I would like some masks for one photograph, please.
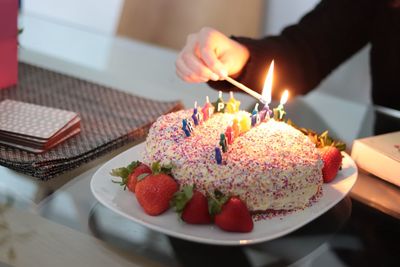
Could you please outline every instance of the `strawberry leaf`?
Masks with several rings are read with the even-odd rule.
[[[121,168],[112,169],[112,171],[110,173],[111,175],[117,177],[121,177],[124,181],[128,177],[130,173],[128,169],[125,167],[119,167]]]
[[[112,180],[113,183],[116,183],[122,186],[124,186],[124,191],[126,188],[126,187],[128,180],[129,175],[134,171],[134,169],[138,167],[141,163],[138,161],[133,161],[125,167],[116,168],[111,170],[110,175],[121,178],[121,181]]]
[[[175,193],[170,203],[170,206],[174,208],[177,213],[178,211],[179,216],[181,215],[186,205],[191,199],[193,196],[194,185],[185,185],[181,190]]]
[[[170,175],[172,174],[172,170],[174,166],[172,164],[168,164],[166,165],[162,165],[161,168],[161,173],[164,173]]]
[[[129,174],[133,172],[134,169],[138,167],[141,163],[138,161],[134,161],[125,167],[122,167],[114,169],[110,172],[111,175],[117,177],[121,177],[123,180],[128,178]]]
[[[222,206],[228,201],[230,197],[226,195],[225,195],[220,191],[217,188],[214,192],[214,195],[210,195],[208,199],[208,204],[210,216],[211,215],[213,216],[221,212]]]
[[[289,125],[300,131],[304,134],[309,138],[311,142],[315,144],[317,148],[321,148],[327,146],[332,146],[336,147],[339,151],[343,151],[346,149],[346,145],[343,141],[333,139],[329,134],[328,131],[325,131],[319,135],[314,131],[310,129],[300,127],[296,125],[289,119],[285,122]]]
[[[157,162],[153,162],[151,166],[151,169],[154,174],[160,173],[161,167],[160,161],[155,161]]]
[[[134,161],[130,163],[127,167],[127,168],[129,171],[129,173],[131,173],[142,163],[139,161]]]
[[[155,162],[153,162],[151,166],[151,171],[152,169],[153,174],[157,174],[164,173],[170,175],[171,175],[172,170],[174,166],[171,164],[162,165],[159,160]]]

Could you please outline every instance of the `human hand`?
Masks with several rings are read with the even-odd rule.
[[[182,80],[195,83],[198,82],[206,82],[210,80],[216,81],[225,79],[228,76],[234,76],[240,73],[249,58],[249,52],[247,48],[241,44],[229,38],[217,30],[207,27],[201,29],[198,33],[190,34],[187,38],[186,44],[179,54],[175,64],[176,66],[176,73]]]

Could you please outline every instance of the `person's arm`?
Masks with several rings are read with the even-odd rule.
[[[316,8],[302,18],[298,24],[285,28],[280,35],[257,40],[239,37],[232,37],[247,47],[250,52],[250,57],[237,80],[260,93],[262,89],[267,69],[272,59],[275,59],[274,84],[274,96],[278,95],[282,89],[287,88],[293,93],[304,94],[311,90],[317,85],[333,70],[340,64],[364,46],[369,40],[369,32],[374,19],[374,15],[378,5],[379,0],[323,0]],[[235,89],[229,83],[221,82],[209,82],[210,86],[226,91]]]

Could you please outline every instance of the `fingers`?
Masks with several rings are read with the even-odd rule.
[[[192,83],[205,82],[209,80],[207,78],[197,74],[189,68],[183,60],[177,60],[176,63],[176,72],[179,77],[183,80],[187,82],[194,82]]]
[[[225,78],[227,75],[227,71],[226,71],[224,66],[219,60],[212,48],[207,44],[200,44],[201,48],[200,49],[200,54],[202,59],[211,71],[219,76],[219,78]]]
[[[223,46],[221,38],[220,33],[212,29],[208,28],[203,28],[199,34],[199,53],[201,58],[212,72],[218,74],[222,80],[228,75],[227,71],[223,63],[219,60],[218,56],[221,51],[218,51],[220,46]]]
[[[219,76],[211,72],[211,70],[206,67],[203,62],[192,53],[189,53],[184,51],[179,55],[175,64],[176,66],[177,73],[181,74],[181,78],[186,81],[197,82],[205,82],[209,80],[218,80]]]
[[[198,49],[197,36],[192,34],[187,37],[187,44],[179,55],[175,64],[177,74],[182,80],[190,82],[205,82],[209,80],[218,80],[219,76],[212,72],[199,57]]]
[[[233,64],[229,64],[228,55],[224,56],[230,50],[233,45],[231,40],[220,32],[210,28],[204,28],[198,33],[189,35],[185,46],[179,55],[176,62],[176,71],[178,76],[185,81],[192,82],[202,82],[210,80],[216,81],[225,79],[228,75],[228,67]]]

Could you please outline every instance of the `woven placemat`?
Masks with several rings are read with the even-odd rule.
[[[34,154],[18,149],[0,145],[0,164],[20,172],[45,180],[55,177],[82,164],[120,147],[130,142],[144,140],[150,126],[160,115],[181,109],[183,106],[180,101],[168,102],[155,101],[132,95],[100,85],[20,62],[18,85],[7,89],[0,89],[0,101],[10,99],[73,111],[79,113],[81,120],[81,133],[71,138],[52,149],[42,154]]]

